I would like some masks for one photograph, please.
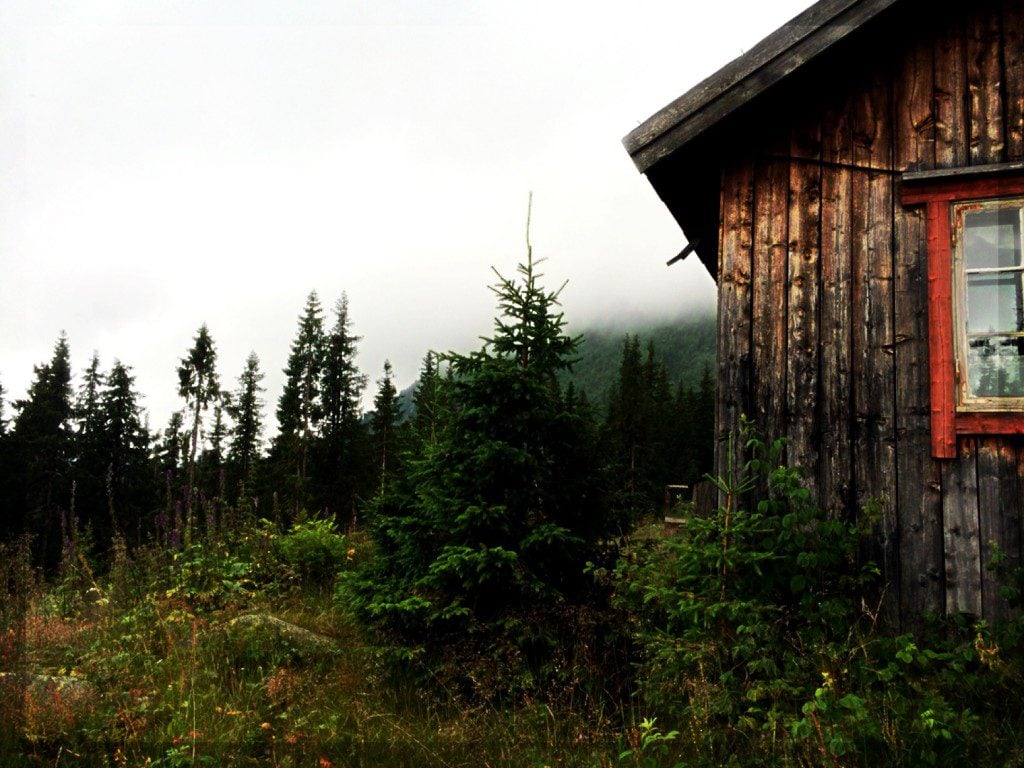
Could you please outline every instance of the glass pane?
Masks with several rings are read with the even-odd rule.
[[[1018,272],[1008,273],[987,273],[968,275],[967,316],[967,325],[968,333],[1012,333],[1024,330],[1024,302],[1022,302],[1022,273]]]
[[[1021,266],[1021,206],[1008,206],[968,212],[964,214],[964,251],[965,265],[967,269],[1010,267]]]
[[[1001,336],[995,336],[978,339],[971,339],[969,343],[968,358],[968,381],[969,395],[973,397],[1024,397],[1024,339]]]

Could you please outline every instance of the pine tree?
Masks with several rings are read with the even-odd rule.
[[[535,263],[529,250],[526,262],[518,266],[519,280],[500,278],[496,288],[500,313],[492,336],[475,354],[445,356],[453,375],[440,381],[446,408],[433,442],[424,443],[410,460],[409,473],[377,500],[374,533],[380,555],[361,577],[353,577],[354,603],[360,616],[404,643],[451,655],[451,638],[459,638],[457,656],[484,649],[487,655],[508,648],[515,658],[541,670],[573,631],[571,607],[589,590],[583,570],[607,524],[598,497],[591,435],[585,417],[566,408],[556,374],[572,365],[578,341],[565,333],[563,315],[557,310],[559,293],[541,289]]]
[[[259,370],[260,362],[255,352],[251,352],[246,360],[246,366],[238,380],[238,386],[231,400],[230,415],[234,423],[230,434],[229,465],[232,469],[233,484],[239,488],[239,497],[245,497],[252,484],[255,463],[259,455],[263,420],[263,411],[264,403],[261,396],[265,389],[260,385],[265,375]]]
[[[394,463],[395,458],[398,426],[401,419],[401,407],[393,381],[393,368],[387,359],[384,364],[383,376],[378,382],[378,387],[374,402],[374,411],[371,415],[371,429],[374,436],[375,453],[379,460],[379,467],[381,487],[383,489],[386,477],[389,470],[389,462]]]
[[[273,463],[282,483],[287,482],[290,487],[284,489],[285,500],[294,515],[305,504],[307,469],[309,450],[322,415],[320,391],[325,354],[325,339],[321,306],[316,292],[312,291],[308,296],[296,338],[292,345],[285,373],[286,381],[276,412],[279,428],[272,450]]]
[[[179,383],[179,395],[184,398],[192,419],[190,443],[187,467],[188,492],[186,504],[185,543],[188,544],[191,540],[194,506],[196,471],[196,459],[202,423],[202,415],[219,396],[220,392],[216,369],[216,353],[213,341],[205,324],[198,331],[192,347],[181,361],[178,371]]]

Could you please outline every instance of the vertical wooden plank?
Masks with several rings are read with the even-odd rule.
[[[894,80],[894,168],[900,171],[928,170],[935,167],[936,121],[936,102],[934,84],[935,72],[933,52],[934,36],[929,27],[919,30],[917,40],[909,43]]]
[[[980,616],[982,609],[976,447],[974,438],[962,438],[958,443],[958,458],[942,464],[942,479],[946,592],[946,611],[951,614],[962,613]]]
[[[966,25],[966,70],[968,93],[970,159],[971,165],[1003,162],[1005,156],[1005,140],[1003,116],[1001,32],[999,15],[994,12],[990,3],[982,3],[974,6]]]
[[[927,243],[925,212],[922,207],[905,208],[894,200],[893,215],[895,231],[895,337],[896,461],[897,477],[896,500],[899,533],[900,617],[904,629],[919,627],[922,613],[940,614],[944,611],[941,480],[938,465],[932,458],[931,444]],[[923,28],[917,41],[905,55],[894,82],[894,166],[900,170],[934,168],[935,162],[934,32]]]
[[[856,503],[860,509],[875,501],[882,515],[866,545],[866,555],[881,567],[886,584],[881,618],[891,626],[898,626],[898,570],[894,417],[895,413],[893,267],[893,201],[891,177],[887,172],[856,171],[853,178],[852,299],[854,387],[853,461]],[[854,163],[865,168],[890,169],[892,159],[891,130],[891,102],[888,82],[878,73],[856,96],[853,114]]]
[[[1024,14],[1020,0],[1003,0],[1002,11],[1002,39],[1004,92],[1006,98],[1005,107],[1006,157],[1008,161],[1014,162],[1024,160]]]
[[[818,324],[820,281],[821,153],[821,122],[816,116],[806,116],[793,129],[790,148],[793,158],[802,158],[791,163],[789,172],[787,342],[788,349],[786,391],[790,465],[804,468],[807,473],[805,482],[812,499],[818,500],[818,460],[820,449],[818,398],[819,371]]]
[[[964,54],[964,32],[960,9],[951,9],[948,14],[943,14],[936,39],[933,55],[934,69],[934,109],[936,126],[935,137],[935,160],[937,168],[952,168],[966,165],[968,156],[965,113],[966,85]]]
[[[854,161],[849,101],[826,107],[822,130],[822,156],[827,165],[822,172],[821,228],[820,361],[821,407],[820,499],[823,508],[831,515],[844,517],[849,513],[852,500],[851,416],[851,346],[852,328],[851,241],[853,188],[851,171],[848,166]]]
[[[751,266],[753,187],[753,162],[740,161],[724,168],[722,176],[720,240],[718,280],[719,284],[718,329],[718,383],[716,413],[716,473],[725,477],[742,467],[742,446],[739,433],[741,415],[749,411],[750,368],[751,294],[750,288]]]
[[[786,333],[787,299],[786,282],[788,270],[787,258],[789,171],[787,161],[768,159],[758,164],[755,178],[752,304],[753,417],[766,439],[774,439],[785,435],[787,338]],[[785,154],[780,150],[768,154]]]
[[[980,542],[981,602],[983,615],[991,622],[1009,618],[1009,606],[1000,596],[1000,587],[1007,583],[996,571],[988,568],[993,562],[997,551],[1006,557],[1000,568],[1006,575],[1020,566],[1020,498],[1016,447],[1007,438],[986,437],[978,439],[977,464],[978,468],[978,503]]]

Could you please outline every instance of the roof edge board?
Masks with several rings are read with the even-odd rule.
[[[658,161],[694,138],[898,1],[894,0],[821,0],[765,38],[753,48],[675,100],[628,134],[622,141],[639,170],[645,172]]]

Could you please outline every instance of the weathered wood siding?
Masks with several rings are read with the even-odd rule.
[[[805,467],[814,497],[833,514],[857,514],[872,502],[882,511],[865,553],[884,567],[887,585],[881,604],[883,616],[894,622],[926,612],[963,611],[998,619],[1006,613],[995,574],[985,566],[999,550],[1011,568],[1020,563],[1024,496],[1024,448],[1019,437],[961,438],[956,460],[936,461],[930,455],[928,326],[924,211],[900,205],[901,172],[1024,160],[1024,0],[986,0],[939,15],[913,3],[864,34],[871,56],[856,39],[832,51],[761,102],[751,105],[729,142],[720,199],[718,467],[723,473],[737,457],[740,414],[751,416],[766,435],[790,438],[789,459]]]

